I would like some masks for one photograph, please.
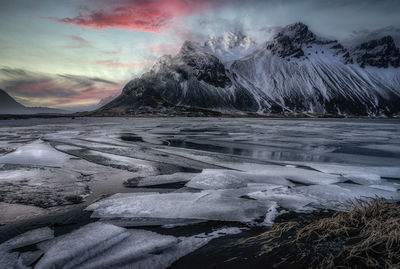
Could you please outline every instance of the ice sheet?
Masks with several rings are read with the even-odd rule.
[[[50,166],[59,167],[68,160],[70,156],[61,152],[56,150],[46,143],[39,140],[20,147],[15,151],[0,157],[0,163],[19,164],[39,165],[44,166]]]
[[[19,254],[15,252],[11,253],[0,250],[0,269],[12,269],[17,268],[18,264],[18,256]]]
[[[130,234],[125,229],[112,225],[98,222],[89,224],[78,229],[67,235],[60,240],[56,240],[40,260],[35,267],[35,269],[43,269],[62,268],[66,269],[71,268],[76,268],[76,266],[90,258],[91,258],[106,250],[130,236]]]
[[[126,186],[133,187],[145,187],[152,186],[169,184],[174,183],[186,182],[190,181],[193,177],[197,175],[198,174],[192,173],[183,173],[179,172],[170,175],[148,176],[150,177],[138,178],[130,179],[124,182],[125,187]]]
[[[259,174],[242,172],[237,171],[220,169],[205,169],[199,174],[192,178],[186,185],[188,187],[207,190],[208,189],[223,189],[240,188],[247,187],[249,183],[256,183],[275,184],[287,186],[294,186],[294,184],[286,179],[282,176],[271,176],[267,174],[257,173]]]
[[[111,247],[111,248],[95,257],[79,265],[79,269],[90,269],[111,268],[120,265],[134,263],[141,258],[141,257],[150,253],[159,252],[163,250],[179,243],[179,241],[176,237],[158,234],[153,232],[142,230],[129,230],[130,236],[125,239],[121,242]]]
[[[162,252],[158,254],[150,254],[146,256],[142,259],[133,264],[128,264],[117,268],[124,269],[133,268],[137,269],[160,268],[160,269],[167,268],[180,258],[200,248],[208,243],[213,239],[227,235],[240,233],[242,231],[238,228],[233,227],[231,228],[224,228],[213,232],[208,234],[199,234],[194,236],[188,237],[179,237],[180,242],[176,246],[169,248]]]
[[[396,178],[400,178],[400,166],[374,166],[372,165],[368,166],[350,165],[346,165],[331,163],[311,163],[307,162],[301,164],[311,167],[324,173],[339,174],[350,176],[357,176],[363,175],[367,177],[373,177],[377,178],[378,176],[383,177]]]
[[[0,175],[6,174],[5,178],[0,180],[0,187],[3,192],[0,198],[1,202],[31,205],[46,208],[58,205],[71,204],[82,202],[84,198],[89,192],[89,188],[84,182],[81,174],[70,170],[44,167],[39,168],[23,168],[20,170],[5,169],[0,171]]]
[[[253,192],[248,194],[249,197],[260,201],[276,201],[282,208],[298,212],[311,211],[317,208],[339,210],[337,209],[347,210],[356,199],[361,199],[381,197],[391,200],[400,200],[400,193],[388,188],[379,188],[367,186],[362,186],[353,184],[339,183],[341,184],[302,186],[293,188],[283,187],[266,189]]]
[[[265,202],[261,203],[257,201],[247,199],[243,199],[239,197],[225,195],[224,191],[216,190],[208,190],[195,193],[170,193],[139,195],[135,194],[122,197],[110,197],[111,202],[106,198],[104,203],[104,201],[89,207],[88,210],[95,209],[91,217],[104,219],[123,218],[130,219],[139,218],[170,219],[185,219],[208,220],[230,221],[251,222],[265,214],[269,208],[269,204]],[[159,223],[162,225],[166,223]]]
[[[54,238],[54,234],[53,230],[47,227],[43,227],[45,228],[41,228],[29,231],[11,239],[5,242],[0,245],[0,250],[10,250],[27,246],[31,245],[50,239]]]
[[[151,231],[131,229],[127,230],[116,226],[98,223],[92,223],[70,233],[55,239],[47,246],[45,255],[40,259],[35,268],[71,268],[88,269],[123,268],[166,268],[181,257],[203,246],[213,239],[227,235],[240,233],[241,229],[234,227],[220,229],[207,234],[203,233],[187,237],[177,237],[166,235],[162,235]],[[8,258],[11,261],[16,261],[18,254]],[[124,239],[121,235],[125,235]]]

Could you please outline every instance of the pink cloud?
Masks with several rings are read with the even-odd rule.
[[[69,36],[70,40],[74,43],[63,47],[68,48],[81,48],[90,47],[93,45],[89,41],[79,36],[71,35],[73,36]]]
[[[156,45],[150,48],[150,52],[156,55],[160,55],[171,54],[173,55],[178,53],[179,51],[179,45]]]
[[[24,105],[31,106],[67,107],[76,107],[84,105],[97,104],[102,99],[120,92],[123,86],[122,83],[110,81],[105,79],[71,75],[57,75],[38,73],[18,69],[0,68],[0,75],[3,75],[4,80],[2,81],[4,89],[15,98],[23,103]]]
[[[147,61],[143,62],[134,62],[132,63],[122,62],[115,60],[100,60],[95,62],[95,64],[101,65],[106,67],[115,68],[124,68],[137,69],[149,67],[151,66],[151,62]]]
[[[173,19],[177,17],[189,15],[208,10],[220,5],[224,1],[204,0],[118,0],[111,2],[106,2],[108,6],[97,10],[92,9],[84,12],[75,17],[71,18],[56,19],[59,23],[72,24],[98,30],[102,30],[112,28],[127,30],[133,30],[157,33],[162,30],[170,28],[174,26]]]

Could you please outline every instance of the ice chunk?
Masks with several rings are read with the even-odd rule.
[[[317,200],[313,197],[308,197],[304,195],[297,193],[294,190],[297,188],[289,188],[286,186],[274,186],[272,187],[265,187],[253,192],[248,193],[247,196],[254,199],[261,201],[272,201],[279,205],[282,208],[298,212],[309,211],[315,209],[309,206],[309,205]],[[266,219],[266,220],[268,224],[267,217]]]
[[[20,170],[0,170],[0,182],[5,181],[11,181],[20,180],[22,179],[36,177],[40,175],[40,170],[38,169],[22,169]]]
[[[11,269],[18,268],[18,259],[19,253],[15,252],[9,253],[10,252],[6,252],[0,249],[0,269]]]
[[[357,199],[361,199],[381,197],[391,200],[400,200],[400,193],[374,188],[368,186],[342,183],[341,184],[324,186],[318,185],[303,187],[293,188],[292,193],[297,194],[314,199],[313,206],[320,208],[327,208],[335,210],[348,208],[349,203],[353,202]]]
[[[400,178],[400,167],[380,166],[360,166],[346,165],[326,163],[304,163],[302,164],[313,168],[324,173],[337,174],[348,175],[346,176],[353,175],[378,175],[381,177],[396,178]],[[301,164],[300,162],[295,164]]]
[[[69,159],[69,155],[63,153],[53,148],[48,144],[39,140],[20,147],[15,151],[0,157],[0,163],[19,164],[50,166],[59,167]]]
[[[35,244],[49,239],[54,238],[54,231],[47,227],[32,230],[17,236],[7,241],[0,245],[0,249],[6,250],[10,250],[27,246]]]
[[[275,218],[281,214],[277,210],[279,206],[278,205],[276,202],[273,202],[273,203],[269,210],[268,211],[264,220],[264,223],[268,226],[272,226],[274,223]]]
[[[98,222],[86,225],[79,229],[67,235],[60,240],[55,240],[54,244],[50,246],[48,250],[35,267],[35,269],[70,268],[76,268],[76,266],[85,261],[108,249],[112,246],[120,242],[131,235],[123,228],[108,224]]]
[[[20,254],[19,259],[20,264],[27,267],[32,265],[35,262],[43,255],[43,251],[41,250],[37,250],[35,251],[31,251],[25,252]]]
[[[0,171],[1,174],[10,172],[11,176],[7,178],[9,180],[0,180],[0,188],[3,192],[1,201],[12,204],[16,203],[19,204],[33,205],[44,208],[65,204],[70,204],[82,202],[84,197],[89,193],[89,189],[87,185],[82,182],[81,174],[70,170],[57,168],[41,167],[42,168],[23,169],[19,171],[13,170],[8,170]]]
[[[245,199],[233,196],[224,195],[224,191],[218,190],[209,190],[196,193],[169,193],[141,195],[136,194],[117,197],[112,196],[89,207],[88,210],[94,209],[92,217],[96,218],[109,219],[119,218],[132,219],[138,218],[183,219],[210,220],[229,221],[250,222],[259,217],[265,215],[269,208],[268,203]]]
[[[374,188],[383,190],[392,192],[396,192],[398,189],[398,188],[392,185],[393,186],[387,185],[369,185],[370,188]]]
[[[231,228],[224,228],[213,232],[208,234],[201,234],[189,237],[179,237],[180,242],[174,247],[169,248],[162,252],[157,254],[150,254],[143,259],[133,264],[131,264],[118,268],[133,268],[137,269],[158,268],[167,268],[180,258],[202,247],[208,243],[213,239],[231,234],[236,234],[242,231],[238,228],[233,227]]]
[[[114,154],[97,151],[91,150],[89,150],[86,154],[91,155],[102,159],[104,159],[99,162],[102,163],[112,166],[117,166],[126,167],[126,169],[130,170],[134,170],[145,171],[149,173],[155,172],[157,169],[153,166],[151,162],[138,159]]]
[[[59,145],[55,146],[55,148],[61,151],[66,151],[81,150],[82,148],[70,145]]]
[[[35,268],[68,268],[91,269],[120,268],[166,268],[181,257],[203,246],[213,239],[227,235],[240,233],[241,229],[234,227],[223,228],[208,234],[200,234],[188,237],[177,237],[165,235],[143,230],[125,230],[128,236],[121,240],[111,245],[109,241],[103,241],[103,252],[98,248],[93,248],[92,244],[86,240],[98,237],[103,237],[103,233],[95,228],[96,232],[89,235],[83,233],[83,228],[81,228],[79,234],[84,237],[78,240],[82,242],[71,246],[71,234],[63,235],[57,242],[57,251],[51,252],[57,257],[48,258],[50,251],[55,250],[53,246],[39,262]],[[60,258],[61,252],[63,253],[63,259]],[[70,255],[71,252],[76,253],[76,255]],[[71,233],[75,235],[77,231]],[[45,265],[42,260],[46,261]]]
[[[174,236],[162,235],[153,232],[142,230],[129,230],[131,235],[118,244],[117,244],[106,251],[78,266],[81,269],[91,269],[110,268],[114,266],[130,263],[133,263],[145,255],[151,253],[158,252],[164,249],[169,248],[179,243],[178,239]]]
[[[187,182],[191,180],[195,175],[198,175],[195,173],[187,173],[180,172],[169,175],[164,175],[152,176],[141,178],[127,179],[124,183],[125,186],[134,187],[145,187],[161,185],[169,184],[174,183]]]
[[[376,174],[362,173],[352,173],[350,174],[345,174],[344,177],[354,182],[359,184],[366,185],[371,184],[378,183],[381,181],[381,177],[380,176]]]
[[[300,183],[308,185],[318,184],[319,185],[325,185],[337,183],[343,181],[340,175],[336,175],[328,174],[309,169],[306,169],[298,167],[297,168],[277,165],[270,165],[250,164],[245,163],[241,164],[237,164],[236,168],[250,173],[259,174],[270,177],[277,177],[284,178],[293,182]]]
[[[281,176],[271,176],[262,174],[258,174],[235,171],[231,170],[215,169],[204,169],[201,173],[192,178],[185,186],[198,189],[221,189],[240,188],[247,187],[249,183],[259,183],[276,184],[288,186],[291,186],[295,185]]]

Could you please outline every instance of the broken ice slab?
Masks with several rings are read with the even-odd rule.
[[[30,251],[21,253],[19,257],[19,263],[28,268],[40,258],[44,253],[44,252],[40,250],[35,250],[37,251]],[[27,269],[23,267],[21,267],[24,269]]]
[[[163,235],[150,231],[131,229],[129,230],[108,224],[97,222],[85,226],[68,234],[61,236],[50,241],[45,249],[46,253],[39,261],[34,269],[47,268],[65,268],[94,269],[117,268],[166,268],[181,257],[203,246],[213,239],[230,234],[236,234],[242,231],[238,228],[233,227],[227,228],[223,228],[207,234],[203,233],[188,237],[176,237],[167,235]]]
[[[32,245],[46,240],[54,238],[54,231],[47,227],[32,230],[17,236],[5,242],[0,245],[0,250],[10,250],[19,248]]]
[[[84,197],[89,193],[89,188],[82,180],[81,174],[69,170],[45,167],[37,168],[31,168],[30,167],[4,167],[0,171],[0,176],[4,176],[0,181],[0,189],[4,192],[0,197],[0,201],[12,204],[19,204],[32,205],[44,208],[60,205],[79,203],[83,201]],[[13,170],[18,168],[21,170]]]
[[[354,177],[363,178],[367,181],[374,181],[378,180],[378,177],[396,178],[400,178],[400,166],[366,166],[350,165],[346,165],[334,163],[311,163],[307,162],[305,163],[293,162],[290,163],[297,164],[307,166],[322,172],[332,174],[343,175],[346,177]]]
[[[11,269],[18,268],[18,259],[19,253],[15,252],[10,253],[8,252],[2,251],[0,248],[0,269]]]
[[[267,174],[259,174],[249,173],[231,170],[217,169],[204,169],[202,173],[198,174],[191,179],[186,185],[188,187],[198,189],[223,189],[242,188],[247,187],[249,183],[260,183],[281,185],[288,186],[293,186],[296,185],[286,179],[282,176],[271,176]],[[281,169],[286,169],[282,167]]]
[[[18,148],[13,152],[7,154],[3,156],[0,156],[0,163],[17,164],[48,166],[59,167],[68,160],[70,156],[59,151],[58,151],[43,141],[38,140],[25,145]]]
[[[130,187],[146,187],[163,185],[177,183],[185,183],[189,181],[196,175],[198,174],[194,173],[187,173],[180,172],[169,175],[162,175],[145,177],[128,179],[124,183],[125,186]]]
[[[354,184],[340,183],[341,184],[301,186],[293,188],[283,187],[263,189],[246,194],[251,198],[261,201],[275,201],[283,208],[295,211],[297,212],[308,211],[318,208],[322,209],[343,210],[349,209],[352,203],[356,201],[356,199],[367,199],[380,197],[396,201],[400,200],[400,193],[396,191],[392,191]]]
[[[341,175],[324,173],[311,169],[296,167],[290,167],[282,165],[278,165],[251,163],[242,162],[242,163],[223,161],[208,155],[195,154],[185,151],[180,151],[178,152],[167,149],[158,149],[159,151],[172,154],[203,162],[228,169],[262,175],[272,178],[275,177],[280,178],[284,178],[293,182],[309,185],[316,184],[331,184],[344,181],[344,179]]]
[[[232,234],[237,234],[241,232],[240,228],[233,227],[229,228],[223,228],[215,231],[208,234],[200,234],[188,237],[178,237],[179,243],[172,247],[166,249],[157,253],[152,252],[147,255],[143,256],[140,260],[135,261],[134,263],[126,264],[124,266],[112,267],[121,269],[124,268],[146,269],[151,268],[157,268],[161,269],[170,267],[173,263],[182,257],[202,247],[214,239],[217,238]]]
[[[164,219],[184,219],[207,220],[226,221],[251,222],[265,215],[269,208],[269,203],[264,201],[261,203],[255,200],[245,199],[238,196],[227,196],[224,190],[208,190],[195,193],[170,193],[138,195],[137,193],[120,196],[112,196],[96,203],[88,207],[87,210],[93,210],[92,218],[100,218],[104,220],[117,219],[139,219],[143,218]],[[159,225],[165,225],[162,221]]]
[[[76,268],[76,266],[89,259],[106,250],[130,236],[129,232],[122,228],[113,225],[97,222],[99,223],[92,223],[82,227],[65,236],[59,240],[54,240],[54,242],[35,266],[35,269],[43,269],[62,268],[66,269],[71,268]]]
[[[138,260],[143,256],[152,253],[160,252],[164,249],[169,248],[179,243],[179,240],[173,236],[163,235],[148,231],[142,230],[129,230],[130,236],[119,243],[111,247],[107,250],[79,265],[79,269],[87,269],[110,268],[114,266],[132,263]]]

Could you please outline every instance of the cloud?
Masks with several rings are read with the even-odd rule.
[[[123,50],[122,48],[118,48],[120,49],[112,50],[103,50],[99,51],[103,54],[110,55],[122,54]]]
[[[118,68],[137,69],[142,69],[148,67],[149,67],[153,64],[149,61],[141,62],[134,62],[130,63],[126,62],[121,62],[117,60],[99,60],[94,63],[105,67],[114,68]]]
[[[50,74],[33,72],[21,69],[16,69],[5,67],[0,68],[0,69],[0,87],[5,90],[11,95],[19,101],[28,106],[44,106],[62,108],[77,108],[81,106],[86,106],[96,104],[102,99],[112,95],[118,94],[124,86],[120,83],[116,82],[94,77],[89,77],[64,74],[60,74],[56,75]]]
[[[346,39],[342,41],[345,44],[350,46],[352,45],[356,45],[366,41],[377,39],[379,39],[383,37],[388,35],[392,36],[397,46],[400,46],[400,25],[391,25],[386,27],[377,29],[361,29],[352,31]]]
[[[179,46],[181,45],[176,44],[172,44],[166,45],[164,44],[160,45],[158,44],[151,47],[150,50],[151,53],[157,56],[166,55],[164,54],[169,54],[173,55],[178,53],[179,51]]]
[[[66,24],[71,24],[98,30],[110,29],[111,28],[126,30],[131,30],[157,33],[165,29],[174,27],[173,19],[177,17],[185,16],[211,9],[226,3],[227,0],[218,1],[210,0],[118,0],[114,1],[97,1],[97,7],[88,7],[82,10],[78,16],[70,18],[54,19],[56,18],[48,18]]]
[[[70,41],[72,41],[72,44],[70,45],[64,46],[64,48],[77,48],[92,47],[92,43],[87,40],[79,36],[72,35],[70,36],[69,37]]]

